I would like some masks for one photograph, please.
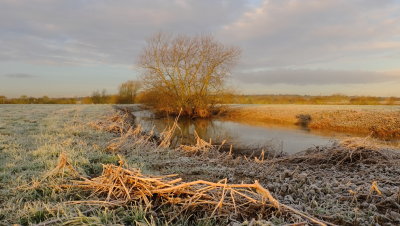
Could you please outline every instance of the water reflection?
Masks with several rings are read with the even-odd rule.
[[[303,127],[284,128],[282,127],[249,125],[241,123],[228,121],[224,121],[216,119],[197,119],[193,120],[187,119],[180,119],[178,123],[179,127],[174,137],[173,144],[191,144],[195,142],[194,136],[195,130],[202,139],[209,141],[211,139],[213,143],[217,144],[222,142],[223,140],[237,148],[245,150],[257,150],[261,151],[263,149],[270,152],[278,152],[295,153],[309,148],[315,146],[321,146],[328,145],[332,142],[332,138],[313,134]],[[157,118],[148,110],[135,111],[136,122],[141,124],[145,130],[153,130],[157,134],[161,133],[166,127],[171,126],[174,122],[175,118]]]

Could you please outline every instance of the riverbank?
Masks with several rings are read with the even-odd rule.
[[[400,170],[398,153],[365,142],[353,141],[336,144],[332,146],[309,150],[294,156],[270,159],[266,159],[261,155],[251,159],[220,152],[217,147],[200,140],[196,145],[174,149],[168,147],[168,142],[163,142],[167,132],[161,140],[152,140],[151,134],[141,133],[140,127],[134,126],[123,115],[115,113],[111,106],[38,106],[20,105],[20,106],[0,108],[0,152],[2,156],[0,160],[0,225],[9,225],[15,223],[26,225],[50,222],[54,224],[103,224],[186,225],[192,223],[207,225],[247,225],[251,222],[255,225],[298,223],[311,222],[300,213],[323,222],[345,225],[386,224],[398,224],[400,199]],[[268,208],[264,215],[259,215],[262,211],[256,208],[252,210],[253,216],[243,213],[227,215],[212,214],[201,209],[188,210],[177,215],[176,209],[181,206],[177,198],[177,207],[159,206],[156,196],[150,196],[151,208],[146,208],[145,201],[136,200],[120,203],[127,200],[113,194],[125,192],[124,186],[119,183],[110,193],[98,193],[87,187],[78,186],[74,181],[97,181],[107,175],[102,170],[102,164],[132,171],[139,168],[144,175],[161,175],[178,174],[184,182],[199,180],[232,184],[253,183],[256,179],[278,201],[282,209]],[[285,210],[285,206],[289,206],[298,212]]]
[[[222,118],[228,120],[251,123],[254,122],[260,122],[273,123],[285,125],[297,125],[306,127],[312,129],[319,130],[354,133],[362,135],[370,135],[374,137],[385,139],[396,139],[400,138],[400,106],[384,106],[336,105],[231,105],[226,111]]]

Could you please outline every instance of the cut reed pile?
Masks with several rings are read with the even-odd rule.
[[[260,185],[256,180],[254,184],[229,184],[226,179],[217,182],[213,182],[202,180],[187,182],[183,182],[177,175],[155,176],[142,174],[139,169],[129,169],[122,167],[122,161],[120,166],[112,165],[104,165],[103,171],[102,175],[91,179],[85,178],[82,180],[73,180],[71,184],[62,186],[70,188],[77,188],[91,191],[93,196],[102,197],[104,198],[101,200],[69,202],[75,204],[127,205],[131,202],[143,205],[149,210],[158,210],[163,207],[172,207],[169,212],[163,212],[171,221],[183,213],[206,213],[213,217],[230,217],[242,220],[257,217],[267,218],[276,215],[297,215],[314,223],[322,225],[326,225],[325,223],[281,203],[273,197],[269,191]]]
[[[285,161],[297,163],[304,162],[316,164],[334,164],[338,165],[345,164],[354,164],[359,163],[372,164],[383,163],[388,162],[395,159],[400,159],[400,154],[393,150],[388,149],[374,142],[368,137],[364,138],[353,138],[345,139],[341,141],[336,143],[331,147],[313,148],[300,153],[293,155],[289,156],[277,161]]]
[[[267,213],[280,208],[278,201],[273,198],[269,191],[265,189],[257,182],[253,184],[228,184],[226,179],[220,181],[216,183],[201,180],[184,183],[177,175],[158,176],[144,175],[137,169],[129,170],[120,166],[110,165],[104,165],[103,174],[98,177],[81,181],[74,181],[73,186],[90,190],[99,195],[105,195],[105,201],[122,201],[126,203],[136,201],[145,204],[147,208],[171,204],[181,206],[181,211],[197,209],[212,212],[212,214],[229,215],[233,212],[244,215],[253,215],[256,208],[260,208],[259,214]]]

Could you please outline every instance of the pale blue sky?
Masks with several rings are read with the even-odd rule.
[[[239,65],[234,69],[230,83],[243,93],[276,94],[324,94],[341,93],[353,95],[365,95],[400,96],[400,1],[396,0],[251,0],[155,0],[144,1],[122,0],[117,1],[105,0],[0,0],[0,95],[15,97],[23,94],[34,96],[76,96],[89,95],[93,90],[106,88],[109,93],[116,92],[118,85],[126,80],[137,79],[138,73],[134,65],[138,54],[145,44],[145,39],[159,31],[189,34],[213,34],[221,42],[239,46],[243,52]]]

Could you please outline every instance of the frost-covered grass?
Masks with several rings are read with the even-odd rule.
[[[90,123],[116,113],[111,105],[0,105],[0,225],[10,225],[14,224],[29,225],[35,224],[44,225],[186,225],[193,221],[192,216],[183,214],[168,223],[165,217],[155,215],[140,204],[133,202],[123,206],[95,205],[84,204],[85,200],[95,200],[99,198],[86,191],[66,186],[79,177],[90,178],[101,175],[104,163],[118,165],[122,157],[126,165],[132,168],[138,168],[147,173],[155,172],[153,168],[149,167],[151,159],[139,153],[149,153],[157,147],[151,142],[138,145],[130,145],[125,153],[111,152],[106,147],[120,135],[102,130],[93,128]],[[70,173],[67,169],[63,174],[49,175],[58,164],[62,152],[66,155],[69,163],[79,173],[78,177]],[[206,225],[215,224],[214,219],[197,219],[198,225]],[[152,156],[160,156],[158,152],[153,152]]]
[[[340,224],[352,224],[367,225],[372,224],[399,223],[400,184],[397,179],[400,175],[399,160],[390,158],[385,162],[374,164],[367,164],[357,161],[350,164],[315,163],[311,164],[306,161],[255,161],[245,158],[233,158],[223,153],[206,153],[190,154],[166,148],[161,149],[151,142],[138,145],[126,145],[112,153],[107,148],[119,135],[91,127],[90,122],[100,119],[115,112],[110,105],[0,105],[0,225],[20,224],[25,225],[43,223],[74,225],[86,224],[93,225],[137,225],[163,225],[168,223],[160,212],[150,211],[133,202],[125,206],[90,205],[72,203],[68,201],[77,201],[94,200],[100,197],[92,196],[88,191],[62,186],[72,182],[75,176],[67,174],[55,177],[46,177],[57,165],[61,153],[65,153],[72,166],[82,176],[88,178],[100,175],[102,171],[102,164],[119,164],[119,154],[129,168],[139,168],[145,173],[161,175],[177,173],[186,181],[200,179],[212,181],[218,181],[225,178],[231,183],[252,183],[256,180],[271,191],[273,196],[283,203],[323,220]],[[182,215],[173,220],[174,225],[186,225],[193,222],[193,215]],[[195,218],[196,225],[211,225],[227,223],[210,218]],[[278,216],[273,219],[264,219],[277,224],[286,224],[285,219]],[[371,190],[372,182],[376,183],[382,194],[378,195]],[[313,155],[324,152],[330,154],[329,149],[312,151]],[[299,223],[305,219],[298,218]]]
[[[61,153],[66,153],[72,164],[82,175],[88,176],[101,174],[103,164],[117,164],[119,159],[116,154],[108,153],[104,151],[107,144],[113,138],[113,134],[90,128],[86,123],[113,112],[111,106],[103,105],[90,106],[76,105],[0,105],[0,225],[20,224],[25,225],[38,223],[56,219],[67,219],[73,223],[86,223],[103,224],[144,222],[148,221],[141,206],[129,208],[121,214],[117,214],[121,209],[108,210],[103,208],[93,208],[89,206],[67,204],[68,200],[85,199],[85,193],[58,189],[54,186],[64,183],[61,178],[49,178],[38,184],[37,182],[43,180],[45,174],[55,167]],[[91,212],[85,215],[79,212]]]

